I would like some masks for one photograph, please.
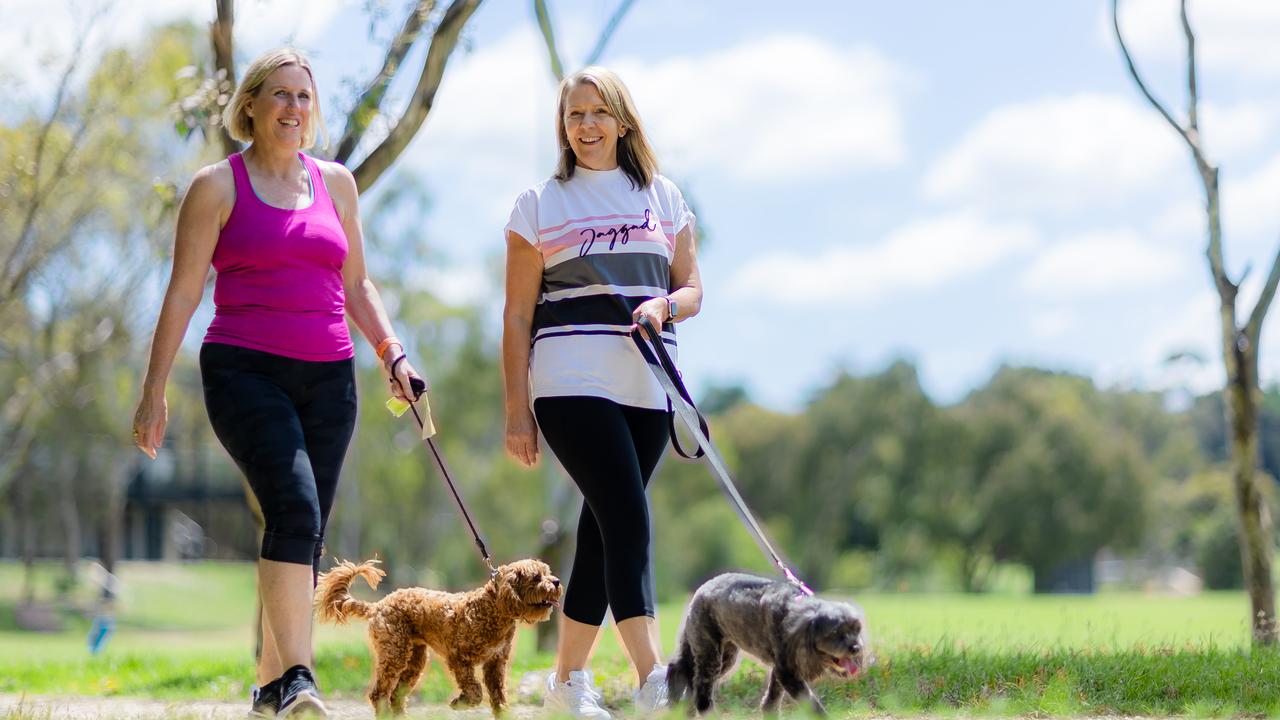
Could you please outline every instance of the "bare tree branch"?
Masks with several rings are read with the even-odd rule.
[[[1200,148],[1198,131],[1194,124],[1197,113],[1196,75],[1194,54],[1195,42],[1186,14],[1186,2],[1182,2],[1182,17],[1187,41],[1189,100],[1189,113],[1193,123],[1191,131],[1179,124],[1172,115],[1152,94],[1142,79],[1124,41],[1119,22],[1118,0],[1112,0],[1111,6],[1113,25],[1116,39],[1131,77],[1151,106],[1155,108],[1185,141],[1192,154],[1204,186],[1210,230],[1206,254],[1214,281],[1223,302],[1234,302],[1238,284],[1231,281],[1226,272],[1222,253],[1218,196],[1218,169],[1207,161]]]
[[[1259,346],[1259,338],[1262,324],[1280,282],[1280,250],[1278,250],[1267,279],[1262,291],[1251,313],[1245,328],[1246,335],[1255,349]]]
[[[217,0],[217,16],[210,26],[210,35],[216,70],[222,72],[222,77],[234,87],[236,80],[233,51],[234,9],[234,0]],[[222,147],[224,155],[230,155],[240,151],[242,146],[230,136],[225,126],[218,122],[218,140]]]
[[[421,35],[422,29],[435,6],[434,0],[420,0],[408,14],[400,30],[389,47],[380,70],[363,92],[348,115],[345,129],[334,156],[337,162],[345,164],[352,154],[380,109],[387,88],[395,76],[407,53]]]
[[[612,36],[635,0],[622,0],[603,30],[585,64],[590,65],[596,64],[604,52]]]
[[[1181,0],[1180,14],[1187,45],[1188,97],[1188,130],[1195,138],[1198,144],[1200,140],[1198,132],[1198,104],[1197,77],[1195,55],[1195,38],[1189,20],[1187,12],[1187,0]]]
[[[422,125],[431,109],[448,60],[459,40],[462,29],[482,0],[454,0],[434,32],[420,78],[410,103],[390,133],[353,171],[359,192],[363,192],[375,182],[400,155]]]
[[[1158,99],[1154,97],[1139,74],[1132,57],[1124,41],[1119,22],[1118,11],[1118,0],[1111,0],[1113,26],[1118,45],[1121,51],[1130,75],[1141,92],[1151,105],[1155,108],[1183,139],[1191,150],[1199,168],[1203,173],[1208,164],[1203,157],[1196,139],[1191,136]]]
[[[40,208],[48,194],[61,181],[61,175],[55,172],[48,184],[42,187],[41,183],[44,167],[44,158],[49,137],[63,111],[71,78],[83,56],[83,51],[88,35],[87,31],[80,34],[57,86],[48,117],[41,127],[36,141],[32,166],[32,189],[22,226],[15,239],[14,244],[0,270],[8,288],[4,296],[0,296],[0,303],[12,297],[15,286],[9,279],[22,273],[18,265],[34,238],[32,230]],[[87,123],[83,121],[59,166],[63,167],[68,157],[73,153],[78,141],[82,136]]]
[[[552,26],[545,0],[534,0],[534,8],[537,21],[546,45],[553,75],[558,82],[564,78],[564,70],[559,56]]]

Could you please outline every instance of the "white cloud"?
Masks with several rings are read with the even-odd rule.
[[[1032,315],[1029,322],[1029,329],[1031,336],[1041,341],[1055,340],[1065,336],[1077,326],[1078,320],[1076,314],[1066,308],[1054,308],[1035,311]]]
[[[1210,102],[1202,102],[1199,124],[1206,152],[1213,156],[1213,161],[1224,163],[1237,157],[1244,160],[1262,143],[1271,137],[1280,112],[1275,103],[1243,102],[1228,106]]]
[[[1280,153],[1252,174],[1236,179],[1229,175],[1222,180],[1221,195],[1223,224],[1234,232],[1274,234],[1280,227]]]
[[[911,223],[897,230],[875,245],[856,247],[830,247],[812,256],[776,253],[759,257],[740,268],[729,282],[728,295],[737,298],[766,297],[793,305],[803,305],[830,302],[868,303],[894,293],[927,290],[982,271],[1035,245],[1037,241],[1035,232],[1025,225],[1013,223],[991,223],[971,213],[958,213]]]
[[[1199,244],[1195,246],[1202,250],[1207,231],[1207,221],[1203,201],[1189,196],[1187,199],[1175,201],[1157,213],[1149,224],[1149,236],[1174,239],[1184,248],[1188,247],[1185,241],[1192,240]]]
[[[768,181],[840,174],[853,170],[897,166],[906,153],[898,94],[908,74],[879,52],[869,48],[840,48],[815,37],[800,35],[775,35],[695,56],[672,57],[656,63],[625,57],[613,64],[630,88],[662,159],[679,168]]]
[[[470,55],[457,55],[451,60],[432,110],[406,158],[433,179],[433,190],[447,191],[479,188],[487,203],[486,215],[504,222],[517,194],[537,180],[545,179],[553,171],[556,157],[553,123],[556,92],[549,73],[540,60],[546,52],[531,28],[523,28]]]
[[[1038,297],[1057,299],[1080,298],[1145,290],[1170,282],[1186,272],[1190,263],[1181,250],[1147,242],[1128,230],[1084,234],[1046,246],[1032,262],[1018,284],[1023,291]]]
[[[1196,38],[1197,59],[1201,67],[1257,77],[1280,77],[1280,53],[1276,53],[1276,38],[1280,36],[1280,3],[1258,0],[1209,0],[1190,4],[1188,13]],[[1177,0],[1125,0],[1121,5],[1121,26],[1126,42],[1141,69],[1147,60],[1180,67],[1185,60],[1185,42]],[[1107,43],[1115,43],[1109,4],[1102,13],[1100,32]]]
[[[664,168],[711,173],[716,178],[746,177],[775,182],[897,162],[904,153],[900,115],[889,86],[903,74],[871,51],[844,51],[803,36],[776,36],[702,55],[674,57],[656,64],[624,59],[612,63],[631,90]],[[557,160],[553,124],[557,92],[544,63],[545,49],[532,26],[522,26],[494,43],[451,61],[433,111],[405,158],[428,176],[434,193],[445,202],[463,188],[484,188],[483,197],[456,197],[457,203],[484,203],[474,209],[487,227],[501,226],[517,193],[551,173]]]
[[[1189,163],[1175,133],[1154,113],[1130,99],[1107,95],[1081,94],[1069,97],[1051,97],[1003,106],[992,111],[964,136],[955,147],[927,172],[923,190],[932,198],[979,202],[985,207],[1065,211],[1079,210],[1083,207],[1122,206],[1163,176]]]

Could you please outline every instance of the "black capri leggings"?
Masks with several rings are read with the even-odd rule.
[[[262,510],[266,525],[259,556],[269,560],[309,565],[318,573],[326,524],[334,499],[341,469],[356,421],[356,397],[353,359],[321,362],[303,361],[227,344],[205,343],[200,350],[200,365],[206,406],[215,434],[244,474]]]
[[[615,621],[655,614],[654,576],[651,568],[649,511],[645,489],[669,441],[669,425],[666,411],[628,407],[603,398],[578,396],[539,398],[534,403],[535,416],[548,445],[585,496],[576,539],[576,551],[563,605],[564,616],[585,624],[600,626],[611,607]]]

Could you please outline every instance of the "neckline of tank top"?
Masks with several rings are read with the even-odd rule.
[[[315,205],[316,197],[315,181],[303,153],[299,152],[298,156],[306,172],[309,191],[309,203],[301,208],[284,208],[270,204],[259,194],[254,186],[242,150],[239,154],[241,166],[244,170],[246,180],[255,199],[262,205],[273,210],[284,212],[300,212],[312,209]]]

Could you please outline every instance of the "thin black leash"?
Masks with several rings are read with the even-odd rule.
[[[721,456],[710,440],[709,426],[694,404],[675,365],[665,347],[662,339],[647,316],[641,315],[637,327],[631,331],[631,335],[646,362],[667,395],[674,414],[678,414],[698,442],[698,448],[693,455],[685,453],[672,433],[673,443],[680,454],[688,458],[705,457],[738,515],[762,550],[780,570],[787,581],[808,597],[815,594],[784,562],[749,509],[736,488]],[[649,333],[647,339],[641,327]]]
[[[463,500],[454,483],[444,458],[434,441],[434,437],[426,437],[424,441],[443,477],[461,514],[467,525],[491,577],[496,577],[498,573],[491,556],[467,509]],[[425,423],[414,403],[426,392],[426,382],[420,378],[411,376],[410,381],[413,401],[408,404],[420,431],[425,431]],[[405,359],[406,355],[402,355],[392,362],[391,375],[404,394],[404,389],[395,376],[395,370],[399,363]],[[410,395],[405,393],[406,399]]]

